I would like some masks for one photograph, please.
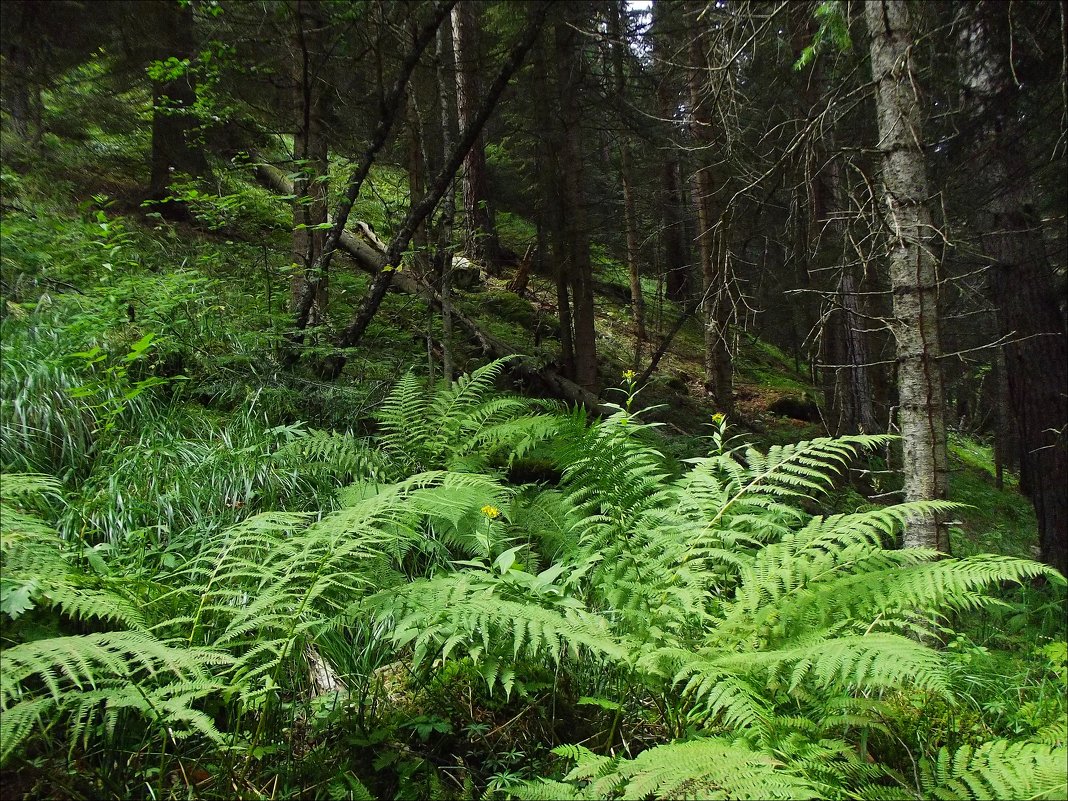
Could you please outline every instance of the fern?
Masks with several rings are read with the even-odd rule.
[[[555,751],[577,761],[575,768],[565,777],[565,781],[583,783],[577,791],[570,785],[562,783],[528,782],[515,792],[520,798],[637,799],[722,798],[807,799],[821,796],[820,790],[813,784],[785,769],[776,759],[721,738],[699,738],[694,740],[676,742],[651,748],[633,759],[609,759],[597,756],[587,749],[565,746]]]
[[[123,631],[31,641],[3,651],[4,670],[0,679],[0,708],[3,712],[0,735],[3,758],[7,758],[30,730],[34,721],[51,708],[72,713],[71,740],[85,739],[100,705],[112,715],[116,709],[133,709],[165,725],[176,724],[179,719],[196,723],[198,729],[204,729],[204,719],[190,710],[189,702],[216,689],[217,685],[208,681],[204,666],[225,664],[229,657],[213,649],[172,647],[143,632]],[[148,689],[156,679],[168,681],[163,688]],[[167,704],[153,705],[153,693],[156,699],[167,698]]]
[[[106,575],[86,573],[76,562],[71,544],[62,539],[56,530],[34,514],[28,514],[9,504],[16,500],[22,503],[51,502],[60,497],[58,484],[49,477],[30,474],[2,474],[0,479],[0,554],[2,569],[0,580],[0,609],[13,620],[41,605],[58,609],[73,619],[109,621],[132,628],[144,628],[145,623],[132,598],[125,593],[123,583]],[[96,553],[90,551],[91,556],[99,558]]]
[[[1004,740],[996,740],[977,747],[963,746],[952,753],[943,747],[933,761],[923,761],[921,765],[921,781],[924,797],[948,801],[958,799],[998,799],[1011,798],[1050,799],[1063,798],[1068,788],[1065,766],[1068,762],[1068,750],[1029,743],[1015,743]]]
[[[537,444],[558,432],[569,420],[556,414],[531,414],[539,407],[555,413],[556,406],[513,396],[494,394],[493,387],[509,359],[505,358],[490,363],[458,379],[449,387],[442,385],[428,393],[419,379],[411,372],[401,378],[379,409],[377,416],[381,432],[379,439],[381,445],[406,474],[442,468],[475,472],[487,468],[494,456],[510,459],[523,456]]]
[[[557,665],[568,650],[577,655],[581,650],[618,660],[626,660],[630,652],[629,645],[613,636],[609,622],[561,596],[542,595],[538,604],[527,586],[506,582],[485,574],[457,573],[430,580],[418,580],[402,588],[387,591],[370,597],[364,606],[377,620],[391,625],[393,642],[399,647],[411,647],[416,666],[459,652],[478,660],[485,659],[492,667],[486,675],[490,685],[494,682],[499,661],[526,662],[544,657]]]
[[[386,480],[392,475],[387,459],[368,443],[357,438],[350,433],[341,433],[310,430],[279,449],[274,456],[280,464],[305,471],[327,475],[342,485],[357,481],[377,482]]]

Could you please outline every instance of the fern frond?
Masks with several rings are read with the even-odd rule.
[[[793,691],[806,682],[823,689],[844,689],[855,690],[915,686],[932,692],[949,695],[950,681],[945,665],[936,651],[909,638],[897,635],[875,633],[864,636],[852,636],[824,639],[813,637],[813,644],[787,649],[712,657],[710,665],[736,673],[767,676],[771,688],[782,688]]]
[[[568,778],[569,787],[575,788],[575,782],[586,781],[566,797],[589,799],[612,798],[633,799],[722,798],[805,799],[821,796],[819,788],[808,781],[784,768],[779,761],[739,744],[718,738],[699,738],[654,747],[631,759],[612,760],[611,770],[605,773],[603,760],[583,749],[575,753],[580,763]],[[543,797],[545,784],[530,782],[523,785],[521,797]]]
[[[954,799],[1000,799],[1009,798],[1050,799],[1063,798],[1068,790],[1068,750],[1030,743],[1015,743],[1005,740],[995,740],[975,748],[966,745],[952,753],[943,747],[933,763],[925,760],[921,764],[921,782],[926,796],[947,801]]]
[[[114,705],[118,708],[135,707],[140,711],[159,715],[147,698],[147,688],[155,681],[165,682],[160,692],[169,693],[171,712],[184,708],[182,700],[190,701],[198,697],[197,688],[207,691],[208,681],[205,666],[228,664],[231,660],[227,655],[212,649],[176,647],[168,645],[145,633],[133,631],[120,631],[40,640],[19,644],[3,651],[4,670],[0,676],[0,739],[3,758],[7,758],[32,728],[34,721],[51,708],[76,712],[74,736],[83,736],[90,717],[89,709],[101,703]],[[181,712],[182,717],[189,722],[204,722],[196,714]]]
[[[340,484],[358,481],[380,482],[388,479],[392,473],[387,459],[367,442],[347,433],[309,430],[275,452],[275,458],[284,465],[304,470],[311,470],[333,476]]]
[[[627,659],[630,650],[613,635],[608,620],[584,610],[574,603],[566,603],[558,608],[541,607],[531,599],[513,600],[503,597],[511,587],[465,571],[427,580],[418,580],[404,587],[373,595],[366,600],[363,607],[373,614],[376,621],[391,626],[393,641],[399,646],[412,646],[414,662],[418,665],[440,654],[446,656],[455,649],[476,656],[484,653],[506,656],[510,661],[545,658],[558,664],[565,652],[583,649],[621,662]]]

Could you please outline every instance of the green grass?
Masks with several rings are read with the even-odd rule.
[[[1032,558],[1038,541],[1037,526],[1031,502],[1017,491],[1018,482],[1015,477],[1006,475],[1005,488],[999,489],[995,486],[992,448],[958,434],[951,434],[949,441],[950,467],[950,499],[969,506],[956,516],[961,525],[951,528],[951,546],[955,555],[964,556],[979,553],[995,553]]]
[[[536,240],[537,234],[536,226],[526,219],[518,215],[503,210],[496,213],[496,226],[500,243],[522,257],[526,251],[527,247]]]

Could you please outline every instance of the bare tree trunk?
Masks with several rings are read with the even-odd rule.
[[[1004,469],[1019,470],[1019,445],[1008,382],[1005,345],[997,346],[994,357],[992,376],[995,386],[993,391],[996,414],[994,445],[995,473],[995,484],[998,489],[1004,488]],[[999,315],[999,330],[1004,330],[1000,323]]]
[[[534,73],[544,78],[533,82],[532,91],[535,106],[546,120],[535,145],[535,160],[539,199],[539,258],[546,258],[541,254],[548,254],[556,289],[557,312],[559,321],[560,367],[563,375],[570,379],[575,379],[573,336],[568,274],[569,266],[563,228],[564,216],[560,159],[563,149],[559,107],[559,92],[555,74],[552,69],[551,45],[546,34],[534,51]]]
[[[462,177],[465,229],[465,251],[468,257],[494,274],[499,271],[499,249],[496,232],[489,203],[489,186],[484,135],[479,135],[464,161]],[[462,129],[471,124],[483,94],[479,66],[479,22],[476,4],[470,0],[456,4],[452,11],[453,41],[455,54],[457,114]]]
[[[673,122],[676,118],[679,100],[675,87],[675,76],[669,65],[678,59],[674,49],[674,35],[670,28],[673,15],[681,5],[658,0],[652,5],[653,27],[653,47],[658,57],[659,70],[657,92],[658,115],[664,122],[662,153],[660,167],[662,180],[658,205],[661,212],[661,236],[663,252],[663,273],[666,297],[677,303],[684,301],[691,291],[690,251],[685,235],[683,220],[683,201],[680,177],[679,150],[674,143]]]
[[[572,290],[574,334],[575,381],[589,392],[597,392],[598,370],[596,348],[595,309],[586,204],[582,183],[584,176],[581,133],[582,113],[579,96],[581,62],[575,28],[570,23],[573,13],[567,13],[555,27],[555,49],[558,91],[562,129],[561,171],[563,180],[562,205],[565,214],[564,225],[569,281]],[[572,12],[575,6],[566,6],[568,12]]]
[[[621,149],[621,167],[624,197],[624,208],[627,248],[627,259],[631,297],[631,305],[635,340],[634,367],[638,367],[642,361],[644,345],[647,339],[647,333],[645,323],[645,306],[641,283],[640,262],[640,244],[638,234],[638,221],[633,186],[631,159],[629,144],[624,143]]]
[[[421,202],[426,193],[426,186],[428,162],[424,155],[424,137],[414,82],[410,89],[407,100],[408,112],[408,177],[410,204],[414,206]],[[428,251],[429,243],[426,220],[416,227],[412,240],[414,252],[412,259],[414,268],[421,275],[427,275],[429,271]]]
[[[887,224],[891,229],[890,272],[898,366],[899,424],[904,444],[905,501],[945,499],[947,492],[947,461],[938,305],[938,258],[933,250],[937,234],[928,205],[930,196],[922,140],[919,99],[915,94],[916,78],[911,66],[912,34],[904,0],[869,0],[864,7],[871,41],[872,72],[877,86],[876,100]],[[945,553],[949,549],[948,535],[933,515],[907,521],[903,546],[936,549]]]
[[[453,380],[452,347],[453,326],[451,292],[452,266],[452,239],[455,214],[455,184],[451,183],[444,195],[438,234],[437,252],[435,260],[440,279],[442,327],[443,377],[447,386],[451,386]],[[451,19],[445,19],[438,34],[437,50],[438,60],[438,83],[441,118],[441,162],[445,163],[452,149],[457,125],[457,116],[452,101],[456,95]]]
[[[828,389],[826,400],[833,419],[831,429],[835,434],[876,433],[879,429],[874,409],[874,390],[871,379],[870,350],[866,331],[868,324],[858,280],[847,255],[845,225],[841,215],[847,205],[839,164],[836,158],[827,167],[829,186],[823,186],[817,179],[813,215],[814,226],[822,230],[821,236],[841,261],[839,278],[834,297],[837,308],[825,318],[822,329],[824,342],[823,361],[830,366],[823,369]]]
[[[988,27],[999,10],[975,8],[973,22],[962,34],[962,49],[967,58],[965,72],[966,100],[974,101],[981,116],[985,160],[982,172],[989,186],[983,218],[983,249],[992,263],[991,286],[1002,335],[1008,339],[1003,351],[1009,403],[1017,425],[1022,487],[1030,496],[1037,516],[1042,560],[1068,574],[1068,491],[1064,488],[1068,469],[1068,335],[1059,305],[1054,274],[1047,257],[1040,220],[1034,210],[1034,191],[1017,137],[1017,113],[1005,101],[1012,96],[1010,72],[1005,53],[994,45]]]
[[[635,340],[634,367],[638,368],[642,360],[643,347],[647,338],[640,272],[640,244],[638,236],[638,226],[637,211],[634,193],[631,147],[624,134],[625,139],[620,145],[620,166],[623,191],[627,250],[627,259]],[[626,94],[626,80],[624,66],[624,53],[627,43],[625,27],[626,15],[626,3],[618,4],[611,17],[613,38],[612,57],[617,96],[621,103]]]
[[[697,146],[699,164],[693,178],[693,192],[697,215],[697,239],[702,269],[704,306],[704,335],[705,345],[704,386],[724,414],[733,413],[732,367],[728,341],[725,256],[721,233],[716,236],[720,221],[714,198],[716,189],[710,167],[703,163],[707,157],[700,152],[710,138],[711,117],[708,107],[706,77],[708,70],[705,39],[697,34],[691,43],[689,85],[695,142]]]
[[[9,34],[4,37],[4,79],[0,84],[3,94],[5,107],[11,118],[12,126],[17,137],[24,141],[36,140],[40,135],[39,112],[35,111],[35,106],[39,108],[39,81],[35,79],[35,39],[39,39],[35,24],[39,17],[38,3],[33,0],[9,5],[7,22],[10,26]]]
[[[328,215],[327,202],[328,148],[322,117],[323,92],[317,75],[322,63],[322,32],[324,24],[321,4],[316,0],[298,0],[296,5],[295,62],[295,112],[297,127],[294,136],[293,149],[297,177],[294,181],[292,259],[295,268],[291,282],[291,309],[296,312],[315,265],[321,255],[327,232],[320,227],[326,223]],[[328,297],[328,277],[323,274],[316,283],[308,322],[312,327],[321,323],[325,315]]]

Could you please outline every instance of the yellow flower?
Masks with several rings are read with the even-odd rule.
[[[500,510],[496,507],[492,505],[486,505],[480,508],[481,513],[491,520],[500,517]]]
[[[718,425],[722,423],[725,419],[725,415],[722,413],[716,413],[711,416],[712,423]]]
[[[636,377],[636,371],[632,370],[627,370],[622,373],[624,380],[629,382],[634,380]]]

